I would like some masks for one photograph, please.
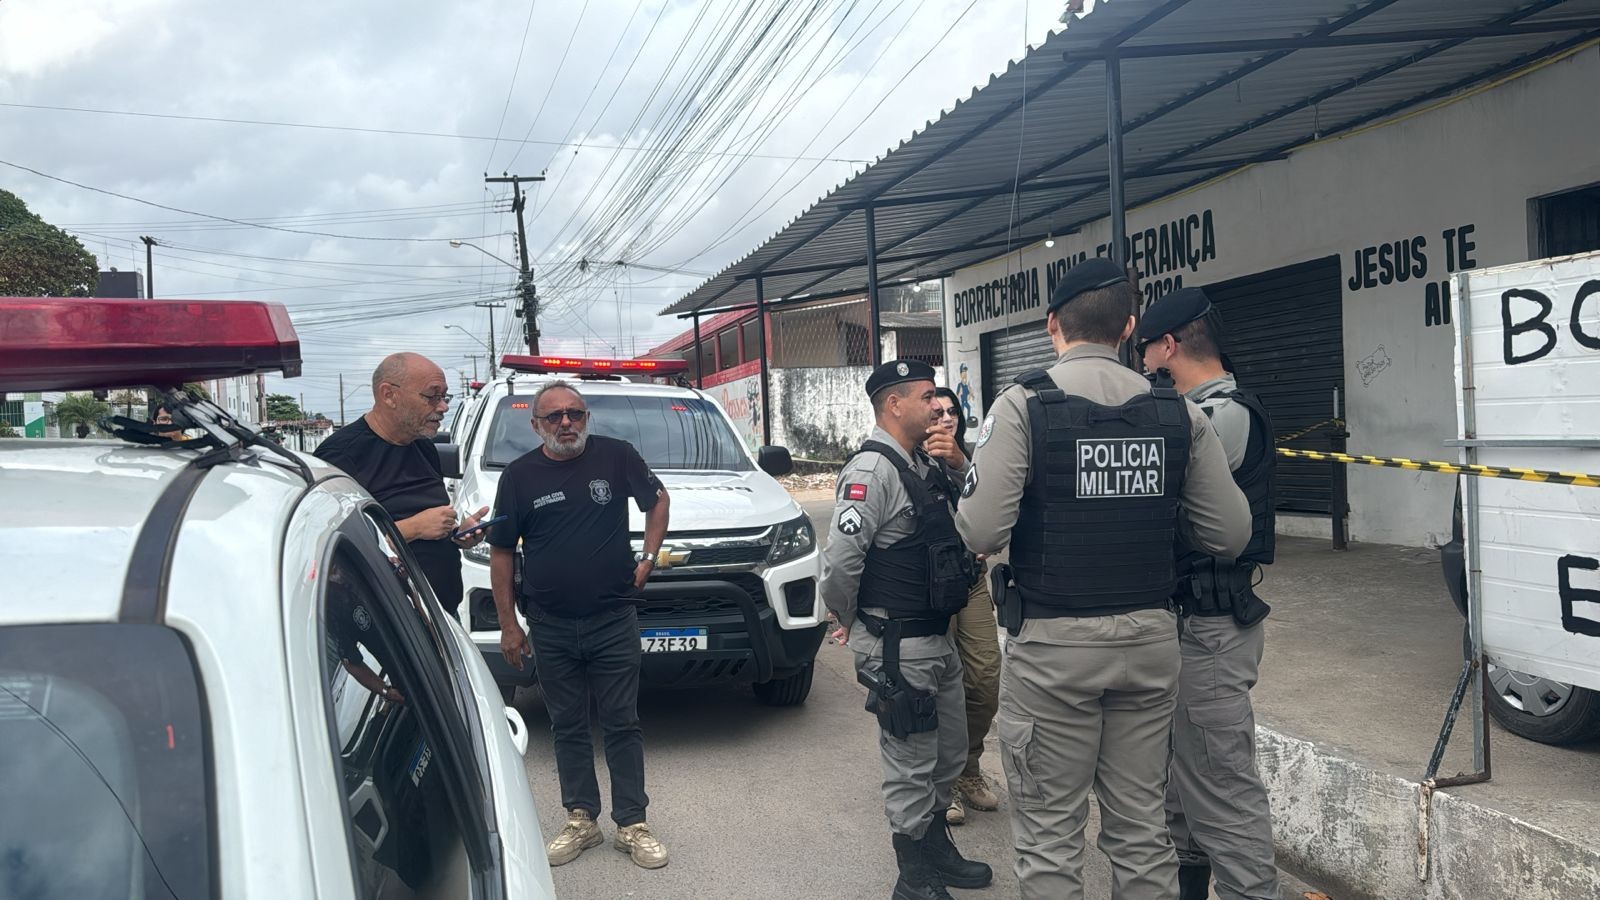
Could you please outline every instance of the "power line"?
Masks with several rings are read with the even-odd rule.
[[[484,164],[486,173],[495,153],[515,89],[527,43],[527,39],[535,9],[537,4],[537,0],[530,0],[529,9],[521,39],[519,43],[519,51],[510,82],[502,112],[489,153]]]
[[[493,142],[495,138],[489,135],[475,135],[400,129],[389,129],[268,120],[259,120],[214,116],[167,114],[139,111],[0,102],[0,107],[91,114],[257,126],[282,127],[341,132]],[[583,149],[588,148],[645,153],[663,152],[646,147],[614,146],[584,142],[561,142],[525,138],[514,142],[523,145],[538,145]],[[846,159],[813,159],[807,161],[837,162],[851,164],[870,163],[870,160]],[[709,156],[742,155],[733,152],[706,150],[698,153]],[[789,161],[798,157],[772,154],[757,157]],[[507,138],[501,142],[512,143]]]
[[[5,160],[0,160],[0,165],[26,172],[42,178],[97,193],[177,213],[239,225],[287,233],[342,239],[387,242],[420,243],[447,243],[451,240],[475,240],[487,236],[471,236],[443,238],[386,237],[343,234],[288,228],[266,224],[259,224],[224,216],[198,212],[168,205],[73,181]]]

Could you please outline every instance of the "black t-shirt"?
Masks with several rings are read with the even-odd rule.
[[[451,501],[443,483],[442,471],[436,447],[429,441],[420,439],[406,445],[395,445],[378,436],[362,417],[334,432],[315,449],[315,455],[341,468],[370,493],[397,522],[427,509],[449,505]],[[409,545],[418,564],[442,605],[452,613],[459,607],[463,593],[459,549],[448,539],[410,541]]]
[[[570,460],[553,460],[539,447],[508,465],[499,482],[494,514],[510,517],[490,530],[488,541],[493,546],[510,550],[523,541],[522,599],[545,612],[564,617],[587,616],[631,601],[635,593],[632,581],[635,568],[629,537],[626,499],[631,497],[641,511],[648,512],[658,502],[661,485],[632,444],[610,437],[591,435],[584,453]]]

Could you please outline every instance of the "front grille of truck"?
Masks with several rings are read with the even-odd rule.
[[[688,596],[667,598],[651,598],[641,603],[638,613],[640,621],[658,624],[674,620],[690,619],[712,615],[740,615],[741,611],[739,604],[723,597],[710,596],[702,597]],[[753,574],[738,573],[714,578],[717,582],[734,584],[752,598],[758,610],[766,606],[765,589],[761,579]],[[705,580],[704,576],[685,575],[678,576],[662,573],[651,576],[652,583]]]
[[[766,545],[751,546],[707,547],[692,550],[682,566],[719,566],[757,564],[766,560],[770,548]]]

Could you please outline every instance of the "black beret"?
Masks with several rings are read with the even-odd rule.
[[[1213,309],[1210,300],[1200,288],[1181,288],[1162,297],[1150,305],[1141,316],[1135,334],[1135,341],[1139,343],[1155,340],[1207,315]]]
[[[933,367],[926,363],[914,360],[899,360],[884,363],[876,368],[866,381],[866,392],[870,399],[880,391],[888,387],[906,382],[935,381],[935,372]]]
[[[1088,291],[1106,287],[1128,280],[1125,272],[1112,259],[1097,257],[1082,262],[1070,268],[1050,296],[1047,313],[1055,311],[1077,296]]]

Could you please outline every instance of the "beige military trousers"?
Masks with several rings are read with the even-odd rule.
[[[998,724],[1002,758],[1010,792],[1019,894],[1025,900],[1082,900],[1088,792],[1094,789],[1101,815],[1100,850],[1109,858],[1113,873],[1112,900],[1171,900],[1177,896],[1177,863],[1164,812],[1170,741],[1180,668],[1177,623],[1173,613],[1160,609],[1111,616],[1028,620],[1016,636],[1008,637],[1001,680]]]

